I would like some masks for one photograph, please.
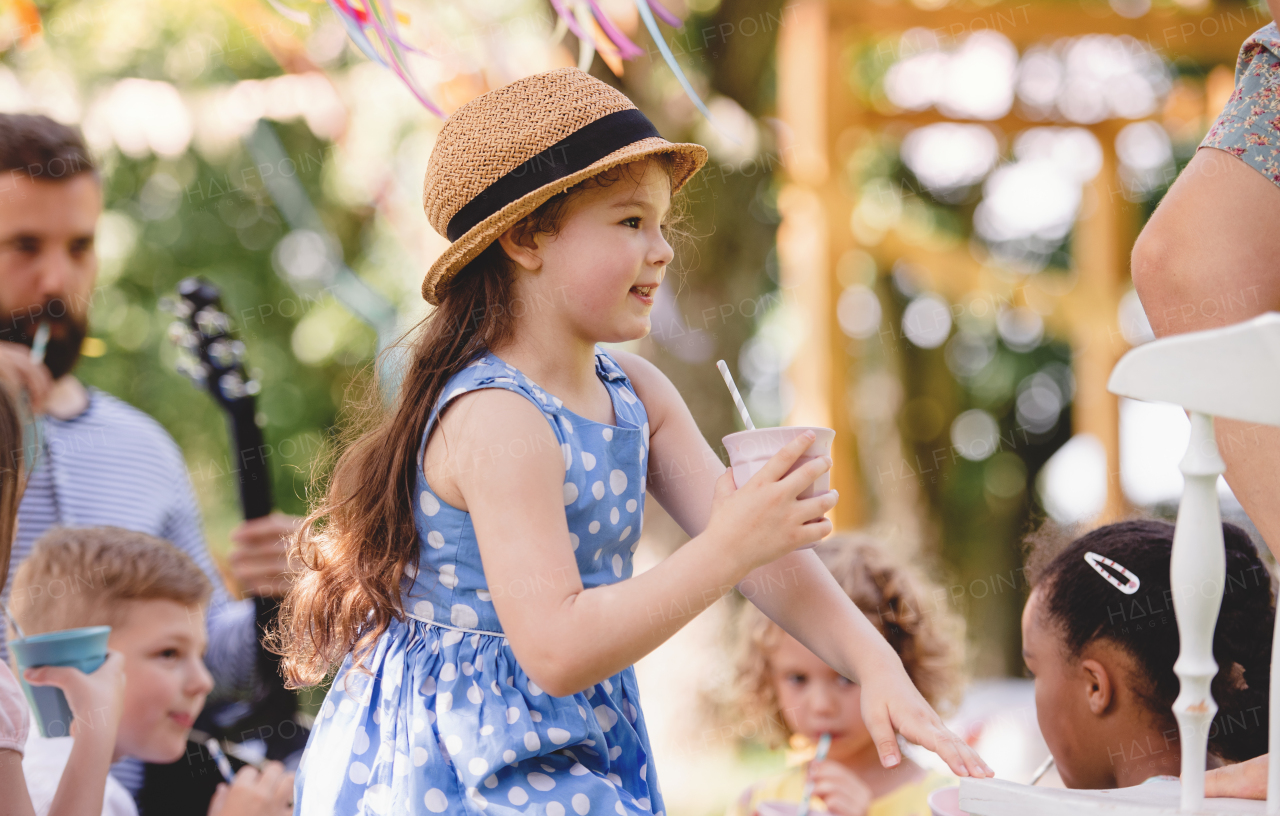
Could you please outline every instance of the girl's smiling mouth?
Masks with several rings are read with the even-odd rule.
[[[653,294],[660,284],[656,284],[638,285],[630,288],[630,294],[634,295],[642,302],[647,305],[653,305]]]

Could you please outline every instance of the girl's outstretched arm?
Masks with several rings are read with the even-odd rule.
[[[541,411],[522,396],[498,389],[484,389],[459,396],[441,421],[438,443],[443,444],[443,467],[432,466],[428,479],[456,484],[465,510],[471,514],[491,599],[516,658],[537,684],[557,697],[575,693],[627,668],[668,638],[757,567],[830,533],[830,522],[804,523],[826,513],[836,502],[833,494],[797,501],[797,495],[830,465],[829,458],[809,462],[792,474],[783,476],[813,439],[802,437],[769,462],[753,482],[736,491],[728,474],[719,480],[710,527],[658,566],[632,578],[589,589],[583,587],[566,522],[564,492],[565,464],[559,444]],[[598,548],[592,539],[584,535],[579,546]]]
[[[941,756],[958,775],[986,776],[991,772],[974,751],[948,730],[911,683],[898,655],[842,590],[814,552],[805,549],[789,553],[749,573],[736,587],[770,618],[836,670],[863,685],[862,715],[886,767],[900,761],[895,731]],[[709,524],[712,504],[710,497],[724,467],[702,435],[675,387],[653,364],[635,355],[614,353],[646,406],[651,424],[649,491],[690,536],[700,536]]]

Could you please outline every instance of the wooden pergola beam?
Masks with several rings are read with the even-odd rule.
[[[977,30],[995,30],[1008,37],[1019,50],[1065,37],[1099,34],[1133,37],[1167,59],[1189,59],[1204,64],[1233,65],[1241,41],[1268,22],[1264,12],[1236,2],[1199,11],[1153,10],[1136,19],[1119,17],[1104,3],[1083,8],[1044,2],[1008,2],[982,10],[948,7],[926,12],[903,2],[889,3],[843,0],[792,0],[783,14],[778,53],[779,116],[787,126],[782,144],[789,180],[779,200],[784,219],[778,238],[785,286],[806,324],[806,337],[788,374],[796,390],[797,410],[789,421],[828,424],[837,429],[837,465],[832,482],[843,494],[837,525],[845,527],[867,522],[848,395],[858,372],[834,313],[841,288],[835,273],[837,259],[857,245],[847,225],[857,201],[838,172],[843,137],[856,130],[907,129],[957,119],[932,111],[867,110],[844,80],[846,48],[870,37],[883,37],[884,61],[899,58],[897,35],[911,29],[930,29],[944,47]],[[1127,346],[1118,329],[1117,309],[1128,279],[1128,256],[1137,228],[1135,207],[1124,197],[1114,149],[1115,136],[1126,120],[1112,120],[1085,126],[1097,136],[1104,153],[1103,169],[1087,186],[1072,245],[1075,266],[1060,293],[1029,283],[1019,287],[966,250],[926,241],[895,227],[865,249],[885,262],[902,257],[919,268],[928,286],[955,304],[977,292],[1015,304],[1034,306],[1045,318],[1048,333],[1071,342],[1077,385],[1074,431],[1091,433],[1102,440],[1108,460],[1106,520],[1123,515],[1128,510],[1119,482],[1118,401],[1105,390],[1109,371]],[[1039,125],[1071,124],[1030,120],[1016,111],[985,123],[1010,134]]]
[[[1117,16],[1105,2],[1084,6],[1062,3],[1009,0],[985,9],[964,9],[951,5],[928,12],[903,1],[887,4],[833,0],[830,5],[831,29],[847,35],[853,28],[888,35],[912,29],[928,29],[945,42],[980,30],[995,30],[1010,39],[1019,50],[1050,39],[1097,34],[1134,37],[1167,58],[1185,57],[1206,63],[1233,63],[1241,43],[1251,33],[1271,21],[1263,10],[1240,3],[1212,4],[1202,11],[1154,9],[1135,19]],[[897,56],[889,51],[886,58]]]

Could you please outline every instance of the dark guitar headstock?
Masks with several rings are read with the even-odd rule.
[[[178,349],[177,369],[201,388],[206,390],[226,409],[239,400],[250,399],[260,391],[260,384],[248,375],[244,362],[244,344],[232,334],[229,316],[222,310],[219,290],[212,283],[197,277],[188,277],[179,283],[176,297],[162,299],[162,307],[179,318],[169,326],[169,336]]]
[[[178,318],[169,326],[169,336],[178,349],[177,370],[189,377],[199,388],[207,391],[227,414],[245,518],[252,519],[267,515],[271,509],[270,479],[264,459],[267,449],[256,421],[255,397],[260,391],[260,384],[248,374],[244,361],[244,343],[232,334],[230,317],[222,310],[219,290],[211,283],[196,276],[180,280],[176,296],[163,298],[160,305]]]
[[[258,425],[255,396],[261,391],[259,383],[249,375],[245,362],[245,345],[232,333],[231,320],[222,307],[219,289],[210,282],[194,276],[180,280],[175,296],[163,298],[160,306],[176,317],[167,331],[178,350],[177,369],[210,394],[226,414],[243,515],[247,520],[267,516],[272,509],[270,472],[266,462],[270,450]],[[245,740],[245,734],[261,734],[266,723],[268,759],[283,759],[302,748],[309,732],[301,727],[295,730],[295,739],[285,739],[279,725],[283,722],[293,723],[298,700],[282,683],[278,656],[260,647],[257,652],[257,675],[261,684],[247,714],[231,715],[232,707],[242,703],[226,701],[206,707],[196,725],[229,740]],[[186,761],[172,764],[147,764],[147,778],[139,798],[148,813],[203,813],[207,807],[210,787],[222,775],[213,760],[191,759],[208,755],[188,752]],[[254,597],[255,628],[260,638],[275,623],[279,600],[268,596]],[[254,587],[245,587],[246,593],[255,594]],[[187,747],[203,748],[194,742]]]

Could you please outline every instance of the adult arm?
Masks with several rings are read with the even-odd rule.
[[[1280,188],[1249,165],[1224,150],[1201,148],[1171,187],[1138,238],[1132,254],[1132,278],[1155,334],[1160,337],[1229,325],[1280,307]],[[1275,464],[1280,458],[1280,428],[1219,419],[1215,423],[1220,451],[1227,466],[1225,478],[1272,552],[1280,556],[1280,480]]]
[[[1132,278],[1155,334],[1160,337],[1232,324],[1280,307],[1280,196],[1280,187],[1244,160],[1214,147],[1201,147],[1171,187],[1135,242],[1132,260]],[[1220,419],[1214,423],[1220,452],[1227,466],[1225,478],[1273,554],[1280,555],[1280,509],[1273,500],[1280,483],[1274,464],[1280,452],[1280,429]],[[1204,784],[1207,797],[1266,798],[1268,754],[1248,761],[1208,771]],[[1280,0],[1267,0],[1273,19],[1280,19]],[[1247,98],[1227,105],[1247,103]]]

